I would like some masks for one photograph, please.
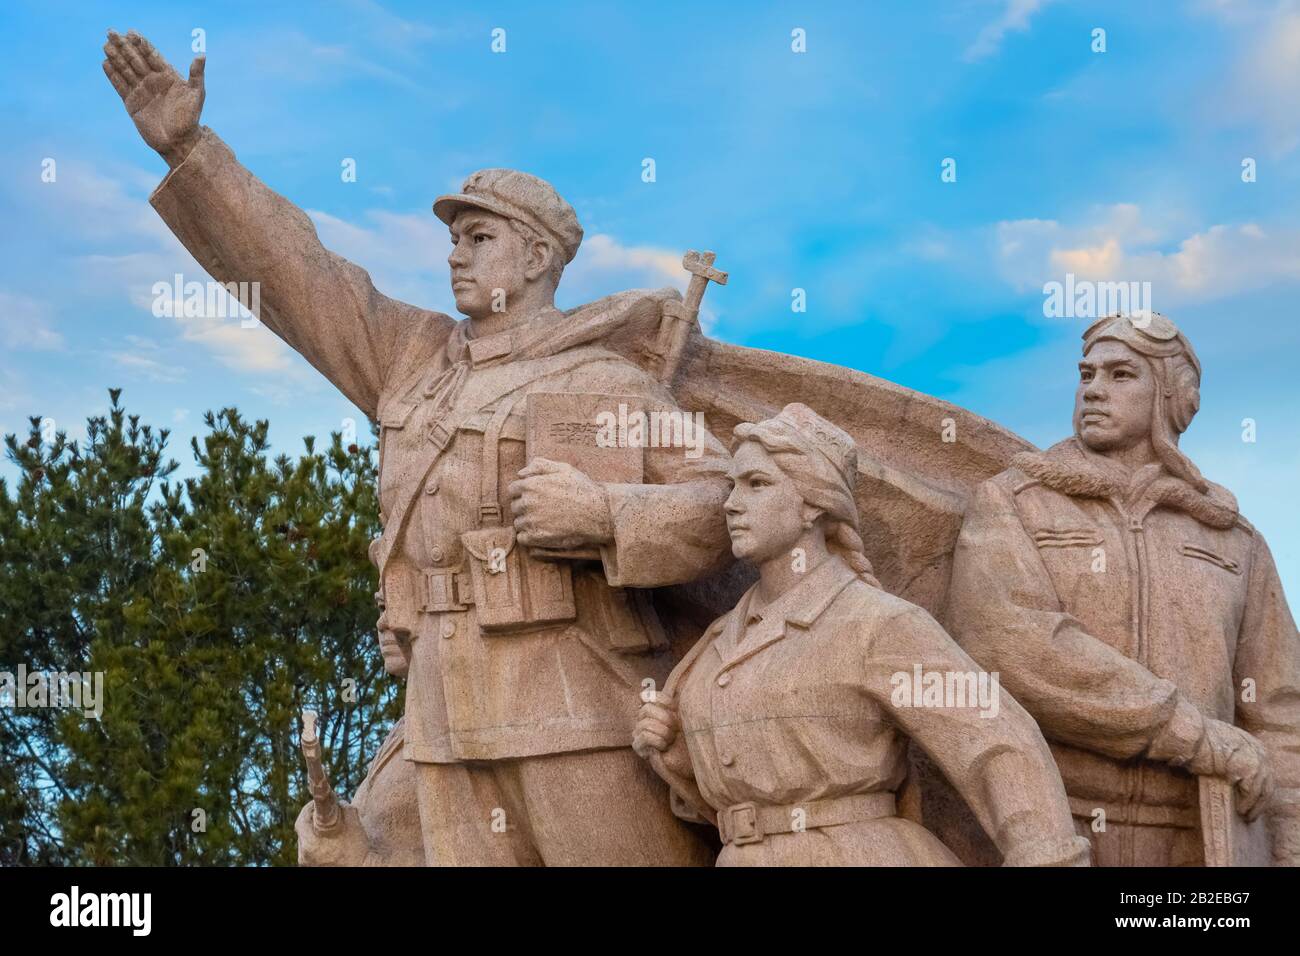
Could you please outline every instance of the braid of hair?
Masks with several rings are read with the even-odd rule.
[[[881,589],[879,581],[874,575],[871,563],[865,554],[864,544],[859,534],[849,523],[842,521],[835,521],[827,529],[827,545],[842,557],[864,582]]]

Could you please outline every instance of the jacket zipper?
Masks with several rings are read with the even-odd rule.
[[[1149,589],[1145,534],[1143,522],[1137,518],[1129,517],[1128,522],[1130,531],[1135,535],[1134,539],[1136,555],[1136,562],[1138,575],[1136,609],[1137,661],[1146,667],[1148,654],[1147,624],[1149,600]]]
[[[1143,666],[1147,666],[1148,650],[1148,621],[1149,587],[1144,524],[1142,520],[1130,516],[1129,527],[1133,534],[1136,547],[1138,574],[1138,660]],[[1137,766],[1134,796],[1136,801],[1142,804],[1144,793],[1144,764],[1140,761]],[[1131,845],[1129,865],[1136,865],[1136,848]]]
[[[1122,504],[1112,500],[1111,504],[1129,534],[1125,542],[1126,557],[1136,573],[1131,603],[1131,622],[1136,641],[1136,661],[1145,667],[1147,662],[1147,619],[1149,587],[1144,524],[1141,520],[1129,514]],[[1140,803],[1144,785],[1143,763],[1140,759],[1133,767],[1124,803],[1125,816],[1129,818],[1128,809],[1136,803]],[[1135,865],[1136,847],[1136,832],[1126,823],[1121,840],[1120,855],[1125,865]]]

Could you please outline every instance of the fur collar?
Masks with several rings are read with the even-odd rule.
[[[1074,497],[1102,498],[1120,501],[1130,511],[1145,513],[1155,507],[1162,506],[1184,511],[1202,523],[1215,528],[1229,528],[1239,522],[1237,499],[1226,489],[1211,482],[1206,493],[1199,492],[1186,482],[1161,470],[1153,478],[1137,473],[1127,482],[1103,470],[1081,446],[1076,437],[1058,443],[1042,453],[1024,452],[1013,457],[1012,466],[1055,491]]]

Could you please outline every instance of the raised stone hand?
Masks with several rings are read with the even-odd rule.
[[[184,80],[161,56],[147,39],[132,30],[124,37],[110,30],[104,49],[107,58],[103,64],[104,72],[123,101],[142,138],[174,168],[189,154],[199,135],[199,119],[205,95],[204,78],[205,56],[196,57],[190,67],[188,81]]]

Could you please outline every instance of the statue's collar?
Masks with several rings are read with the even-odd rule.
[[[741,599],[717,638],[715,647],[726,667],[732,666],[786,636],[790,625],[806,630],[811,627],[839,595],[858,576],[841,557],[833,555],[809,572],[793,587],[768,604],[760,608],[753,606],[758,584],[753,585]]]
[[[542,309],[514,328],[489,335],[476,337],[472,335],[471,320],[465,319],[457,323],[448,339],[447,354],[451,363],[467,362],[471,367],[478,368],[508,358],[544,337],[554,335],[555,323],[563,318],[563,313],[552,307]]]
[[[835,554],[831,554],[827,559],[810,571],[794,586],[766,605],[757,606],[755,602],[758,587],[757,583],[751,587],[738,607],[744,607],[743,624],[748,625],[757,621],[787,621],[803,627],[810,626],[855,575],[851,568]]]
[[[1218,528],[1228,528],[1237,523],[1239,517],[1236,498],[1226,489],[1211,482],[1204,494],[1161,467],[1153,466],[1131,471],[1087,450],[1075,436],[1058,443],[1042,453],[1025,452],[1014,456],[1012,466],[1055,491],[1073,497],[1110,499],[1123,505],[1128,511],[1144,515],[1157,505],[1184,511],[1204,524]]]

